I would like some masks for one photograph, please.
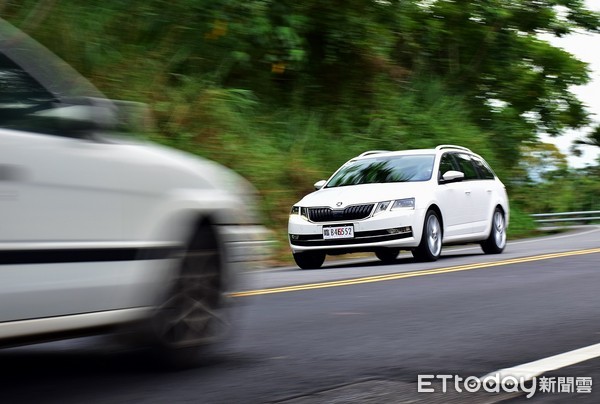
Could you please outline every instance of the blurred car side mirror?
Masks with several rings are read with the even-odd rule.
[[[323,188],[325,185],[327,181],[325,180],[321,180],[317,182],[314,185],[315,190],[319,190]]]
[[[117,114],[114,106],[109,103],[98,101],[92,98],[82,98],[73,103],[65,103],[56,107],[35,112],[28,115],[24,118],[33,129],[38,129],[40,132],[51,133],[62,136],[85,137],[91,132],[98,130],[110,130],[116,127],[117,123]]]
[[[144,134],[154,131],[154,122],[149,108],[146,104],[135,102],[116,100],[109,100],[89,97],[65,98],[65,102],[54,108],[44,110],[28,115],[29,125],[41,132],[47,132],[62,136],[78,137],[82,138],[91,136],[96,132],[113,132],[125,134]]]
[[[448,171],[442,175],[442,183],[458,182],[463,180],[464,178],[464,174],[465,173],[457,171],[452,170]]]

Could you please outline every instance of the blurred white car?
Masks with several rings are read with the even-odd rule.
[[[206,160],[115,133],[134,120],[143,123],[144,115],[134,116],[130,103],[116,103],[106,99],[93,86],[47,50],[4,21],[0,19],[0,346],[6,346],[118,329],[130,331],[174,364],[192,364],[203,346],[221,339],[229,327],[226,292],[233,287],[237,273],[251,262],[263,259],[267,250],[267,230],[260,224],[256,212],[255,190],[248,182],[230,170]]]
[[[305,269],[320,268],[327,254],[334,255],[355,252],[374,252],[383,262],[393,262],[401,250],[411,250],[416,260],[433,261],[440,256],[443,244],[480,243],[485,253],[502,253],[506,243],[506,233],[509,217],[509,206],[505,187],[482,158],[463,146],[442,145],[432,149],[397,151],[368,151],[352,159],[339,168],[327,181],[320,181],[315,184],[316,191],[306,196],[292,207],[288,225],[289,241],[295,261],[299,267]]]

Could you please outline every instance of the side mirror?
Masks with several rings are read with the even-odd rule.
[[[43,132],[66,136],[83,137],[86,133],[91,131],[108,129],[114,127],[117,121],[115,111],[107,106],[101,105],[68,105],[55,108],[39,111],[29,115],[27,118],[28,125],[35,129],[36,128]]]
[[[78,97],[76,98],[66,98],[64,103],[58,107],[36,112],[28,116],[28,126],[46,133],[55,133],[56,135],[76,137],[91,137],[95,131],[102,132],[106,131],[116,133],[133,135],[153,132],[154,124],[150,110],[146,104],[134,102],[87,97]]]
[[[325,185],[327,181],[325,180],[321,180],[317,182],[314,185],[315,190],[319,190],[323,188]]]
[[[458,182],[463,180],[464,178],[464,174],[465,173],[457,171],[452,170],[448,171],[442,175],[442,183]]]

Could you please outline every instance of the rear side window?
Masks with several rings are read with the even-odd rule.
[[[493,179],[495,178],[494,174],[486,163],[480,158],[475,156],[471,156],[472,160],[478,171],[482,179]]]
[[[479,178],[477,171],[474,164],[469,155],[464,154],[460,153],[456,153],[455,157],[458,164],[461,172],[463,172],[465,176],[464,179],[467,180],[475,180]]]

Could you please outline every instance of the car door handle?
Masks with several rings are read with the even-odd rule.
[[[25,176],[25,170],[23,167],[12,165],[0,164],[0,182],[13,182],[22,181]]]
[[[470,195],[471,194],[471,190],[465,190],[465,194]]]

